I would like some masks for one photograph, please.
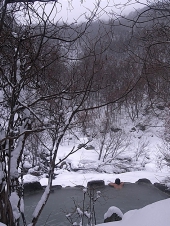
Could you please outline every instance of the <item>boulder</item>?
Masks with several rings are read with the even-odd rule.
[[[131,132],[135,132],[136,130],[135,126],[134,128],[133,126],[130,131]]]
[[[119,221],[123,219],[115,213],[112,214],[112,215],[104,220],[104,223],[110,222]]]
[[[121,210],[117,207],[113,206],[111,206],[104,215],[104,223],[109,222],[119,221],[122,220],[123,214]]]
[[[139,123],[139,124],[136,125],[136,128],[140,129],[138,130],[145,131],[146,130],[146,126]]]
[[[81,185],[76,185],[73,187],[77,188],[84,189],[85,187]]]
[[[140,179],[136,182],[134,182],[138,184],[143,183],[148,184],[152,184],[151,181],[145,178],[142,178]]]
[[[87,150],[95,150],[95,147],[91,145],[88,145],[84,148]]]
[[[60,185],[54,185],[53,184],[52,189],[62,189],[62,186]]]
[[[111,127],[110,130],[115,133],[116,133],[122,130],[123,129]]]
[[[26,183],[24,185],[24,191],[25,193],[29,193],[37,191],[39,191],[43,190],[43,188],[40,183],[41,182],[36,181],[38,182]]]
[[[100,187],[105,186],[105,184],[103,180],[91,180],[93,181],[89,181],[87,184],[87,187],[90,188],[96,188]]]
[[[161,105],[157,105],[159,106],[155,106],[160,110],[164,110],[165,108],[165,106]]]

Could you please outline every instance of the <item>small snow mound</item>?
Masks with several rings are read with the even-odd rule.
[[[25,163],[23,165],[24,168],[29,169],[33,166],[27,161],[25,161]]]
[[[23,179],[24,177],[24,183],[36,182],[39,181],[38,177],[28,174],[26,175],[24,175]]]
[[[122,219],[123,215],[122,211],[118,208],[114,206],[111,206],[104,215],[104,220],[107,218],[111,217],[112,214],[115,213],[120,217],[121,217]]]
[[[148,163],[144,165],[146,166],[145,167],[146,171],[152,172],[156,172],[157,171],[156,166],[154,163]]]

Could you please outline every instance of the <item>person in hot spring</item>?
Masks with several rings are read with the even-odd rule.
[[[116,177],[115,182],[116,183],[110,182],[108,185],[113,187],[117,189],[121,189],[123,187],[124,183],[125,182],[121,182],[119,178],[117,178]]]

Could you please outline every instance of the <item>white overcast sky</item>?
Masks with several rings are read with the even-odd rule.
[[[85,15],[84,17],[85,12],[88,17],[95,8],[96,3],[99,0],[58,0],[57,18],[61,18],[65,21],[69,22],[74,22],[78,20],[79,22],[85,20]],[[126,13],[134,10],[134,8],[138,9],[144,7],[147,0],[101,0],[100,7],[100,9],[105,9],[100,11],[102,11],[102,18],[108,18],[109,14],[109,12],[119,12],[119,8],[124,9],[123,11],[124,15]],[[136,3],[139,2],[141,3]]]

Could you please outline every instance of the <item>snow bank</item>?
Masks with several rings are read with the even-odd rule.
[[[81,185],[85,187],[87,186],[88,181],[95,180],[102,180],[104,181],[106,185],[110,182],[114,182],[118,175],[122,182],[127,182],[134,183],[140,179],[142,178],[146,178],[151,181],[151,183],[159,182],[164,178],[170,174],[168,173],[157,172],[141,171],[136,171],[124,173],[118,174],[120,175],[114,174],[101,173],[93,172],[86,173],[77,172],[73,172],[63,171],[62,174],[57,175],[57,176],[53,181],[52,185],[60,185],[63,187],[69,186],[73,187],[76,185]],[[42,186],[47,186],[48,184],[48,178],[41,178],[39,182],[40,182]],[[26,176],[25,175],[24,178],[24,182],[26,178]],[[27,179],[31,179],[32,178]]]
[[[121,221],[106,223],[102,224],[98,224],[98,226],[154,226],[169,226],[170,218],[169,210],[170,202],[170,198],[162,201],[159,201],[149,205],[145,206],[145,207],[138,210],[133,210],[129,211],[123,215],[123,219]]]
[[[12,192],[10,198],[10,202],[11,204],[14,217],[16,220],[19,219],[20,215],[20,212],[18,208],[19,198],[16,192]]]

